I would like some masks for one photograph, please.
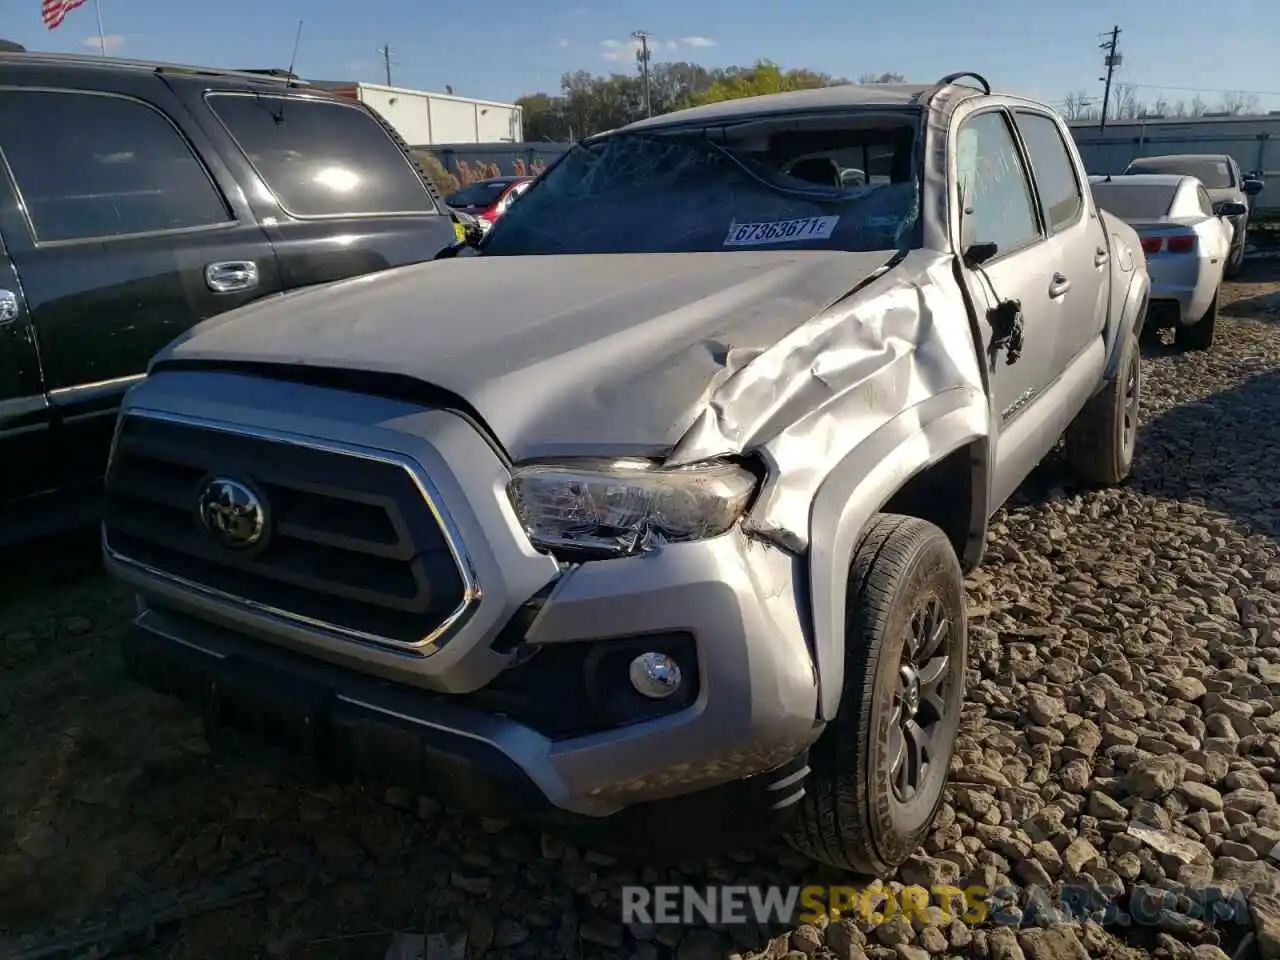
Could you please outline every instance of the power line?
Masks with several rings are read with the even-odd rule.
[[[1234,94],[1280,97],[1280,91],[1270,91],[1248,90],[1236,88],[1214,88],[1188,87],[1158,84],[1128,83],[1127,85],[1135,88],[1197,93]]]

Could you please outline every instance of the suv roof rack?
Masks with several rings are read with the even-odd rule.
[[[40,52],[0,48],[0,61],[28,63],[64,64],[144,70],[161,74],[180,75],[218,76],[263,82],[275,81],[287,86],[308,86],[307,81],[298,78],[283,70],[253,71],[225,68],[217,68],[152,61],[115,58],[104,58],[98,55]]]
[[[984,94],[991,95],[991,87],[988,81],[981,75],[975,72],[967,71],[962,71],[946,75],[938,81],[938,86],[948,86],[963,78],[970,78],[975,80],[979,83]]]

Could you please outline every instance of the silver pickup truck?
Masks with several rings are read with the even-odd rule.
[[[122,409],[109,467],[103,541],[108,568],[138,593],[139,615],[124,650],[132,677],[203,709],[209,730],[244,729],[329,771],[384,779],[473,809],[643,837],[737,840],[769,832],[822,862],[867,873],[887,872],[914,852],[940,807],[957,735],[966,670],[965,572],[979,565],[989,518],[1065,435],[1065,458],[1084,483],[1118,484],[1130,473],[1141,379],[1137,343],[1150,286],[1136,234],[1095,206],[1065,123],[1045,105],[994,93],[980,76],[958,73],[931,85],[844,86],[713,104],[644,121],[579,143],[546,172],[482,241],[435,261],[280,296],[211,319],[162,352]]]

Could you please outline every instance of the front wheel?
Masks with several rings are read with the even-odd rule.
[[[861,874],[890,874],[921,845],[941,806],[960,721],[967,652],[967,626],[962,573],[954,549],[940,528],[917,518],[888,514],[877,517],[855,553],[848,581],[844,680],[839,712],[810,751],[811,779],[787,839],[794,849],[822,863]]]

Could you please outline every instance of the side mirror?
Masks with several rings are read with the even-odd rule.
[[[1255,196],[1263,190],[1264,186],[1264,181],[1256,178],[1247,178],[1242,180],[1242,191],[1248,196]]]
[[[1216,210],[1217,214],[1221,217],[1233,217],[1244,216],[1249,212],[1248,208],[1245,204],[1234,201],[1225,201],[1217,205]]]
[[[990,242],[972,244],[964,251],[963,258],[965,264],[971,268],[980,266],[993,258],[998,252],[998,245]]]

